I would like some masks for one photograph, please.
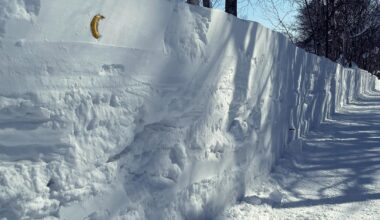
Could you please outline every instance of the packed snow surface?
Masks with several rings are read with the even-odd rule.
[[[198,219],[231,218],[242,204],[265,212],[280,204],[289,198],[297,207],[298,201],[284,195],[281,178],[285,179],[289,168],[286,164],[269,176],[270,171],[283,153],[298,157],[297,165],[306,169],[311,163],[301,159],[318,150],[317,159],[329,160],[322,155],[331,152],[344,154],[342,150],[335,152],[328,143],[336,140],[327,133],[338,129],[336,114],[343,114],[339,120],[354,120],[349,117],[351,110],[360,114],[377,112],[374,77],[363,77],[359,70],[346,69],[325,59],[309,54],[290,43],[283,35],[267,29],[256,23],[243,21],[219,11],[202,8],[171,0],[0,0],[0,217],[7,219]],[[92,17],[99,13],[107,17],[98,25],[103,37],[99,40],[92,39],[89,27]],[[263,205],[264,199],[257,193],[265,182],[274,179],[278,185],[268,190],[268,206]],[[367,132],[352,134],[355,144],[362,144],[355,138],[366,137]],[[344,140],[352,135],[346,132],[336,134]],[[248,218],[258,216],[248,211],[241,214]],[[303,141],[308,134],[314,134],[314,139]],[[369,117],[361,123],[377,123]],[[372,156],[370,146],[363,155]],[[292,174],[289,181],[300,179]],[[301,181],[320,180],[309,177]],[[348,150],[358,153],[353,145]],[[352,184],[355,190],[363,189]],[[316,144],[322,141],[326,146]]]

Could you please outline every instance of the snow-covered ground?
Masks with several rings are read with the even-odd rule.
[[[323,154],[333,152],[337,137],[348,143],[360,144],[371,140],[358,137],[369,137],[372,130],[368,129],[353,134],[337,132],[339,126],[351,131],[348,122],[353,126],[370,125],[376,121],[369,113],[377,112],[374,78],[307,53],[291,44],[283,35],[267,29],[256,23],[239,20],[222,12],[193,6],[173,0],[0,0],[0,217],[7,219],[199,219],[230,218],[241,213],[241,206],[250,208],[241,217],[258,217],[307,204],[325,203],[316,200],[326,193],[338,196],[339,189],[326,190],[307,198],[315,188],[297,190],[294,186],[286,192],[289,180],[309,188],[305,182],[318,181],[319,170],[312,167],[327,166],[329,158]],[[98,13],[105,16],[99,27],[103,37],[98,41],[92,38],[89,28],[91,17]],[[297,158],[295,167],[310,169],[315,175],[305,177],[294,172],[292,157]],[[280,161],[281,166],[269,175],[274,164],[284,152],[290,156]],[[364,158],[371,157],[373,148],[365,148],[366,153],[359,155]],[[348,181],[347,189],[358,190],[364,189]],[[316,165],[306,158],[316,150]],[[336,151],[339,155],[344,167],[345,151]],[[342,178],[352,178],[347,167]],[[362,114],[368,115],[359,122],[353,120]],[[290,204],[282,209],[272,209],[282,204]],[[352,144],[351,151],[358,153]]]

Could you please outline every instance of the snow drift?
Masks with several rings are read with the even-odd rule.
[[[301,144],[300,138],[335,111],[335,105],[352,97],[364,86],[374,86],[354,70],[347,71],[337,64],[307,53],[291,44],[283,35],[267,29],[256,23],[237,19],[220,11],[192,6],[172,0],[87,0],[83,1],[13,0],[0,0],[0,216],[10,219],[54,217],[64,219],[186,219],[211,219],[258,184],[270,171],[276,159],[285,151],[296,153]],[[89,26],[92,16],[98,13],[105,16],[99,27],[103,36],[99,41],[92,39]],[[358,89],[348,95],[346,83]]]

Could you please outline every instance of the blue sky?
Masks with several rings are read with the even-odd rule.
[[[275,26],[271,23],[277,23],[277,20],[276,20],[274,15],[269,12],[273,9],[270,7],[266,9],[265,9],[257,4],[253,3],[255,5],[249,5],[245,6],[247,1],[240,1],[238,15],[240,18],[249,20],[256,21],[269,28],[274,29],[275,29]],[[293,6],[288,2],[290,1],[282,0],[273,0],[277,3],[276,6],[278,11],[281,17],[285,17],[285,22],[290,23],[291,23],[294,18],[295,13],[294,10],[294,6]],[[224,6],[222,2],[220,6],[222,10]],[[251,0],[252,3],[256,0]],[[294,12],[290,13],[288,13],[292,11]],[[246,6],[245,8],[243,7]]]
[[[272,10],[272,7],[268,9],[263,9],[263,8],[259,6],[253,7],[247,7],[248,10],[245,12],[243,11],[241,12],[242,16],[248,20],[251,20],[256,21],[262,24],[267,27],[273,29],[275,28],[271,22],[270,23],[270,19],[275,25],[278,23],[276,19],[274,14],[269,11]],[[288,1],[278,1],[276,2],[281,2],[281,5],[280,3],[276,5],[278,11],[280,16],[283,17],[285,22],[290,23],[291,23],[294,18],[295,12],[295,7],[291,5]],[[246,14],[244,17],[244,13]]]

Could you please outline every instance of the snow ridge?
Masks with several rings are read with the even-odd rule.
[[[23,21],[14,10],[12,16],[2,14],[2,46],[0,56],[0,180],[0,216],[10,219],[34,218],[85,219],[213,219],[230,204],[240,199],[266,177],[283,151],[293,149],[300,138],[335,112],[336,103],[341,103],[340,94],[346,91],[338,76],[345,80],[344,69],[338,65],[297,48],[282,35],[267,29],[256,23],[239,20],[222,12],[200,8],[173,1],[155,0],[68,1],[18,1],[34,19],[32,23]],[[107,18],[99,26],[104,37],[98,42],[91,38],[88,27],[92,15],[100,12]],[[8,7],[15,1],[0,1]],[[125,13],[125,8],[133,8],[130,13]]]

